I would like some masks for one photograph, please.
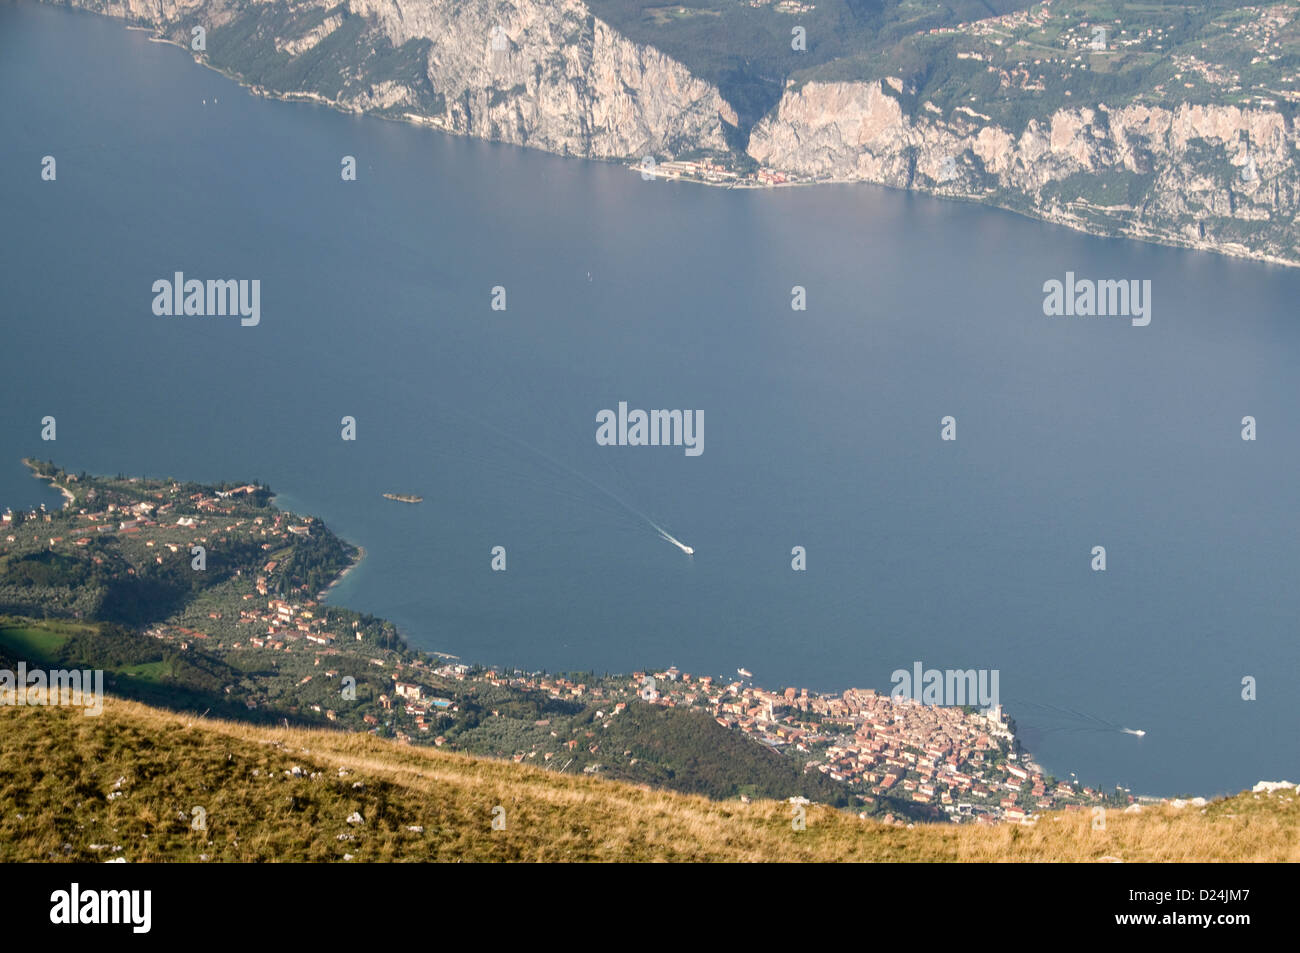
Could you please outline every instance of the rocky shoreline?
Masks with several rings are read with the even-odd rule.
[[[49,481],[52,487],[60,492],[64,498],[64,502],[61,509],[66,509],[75,501],[75,497],[73,493],[65,487],[53,482],[55,478],[44,475],[37,471],[37,463],[29,458],[22,458],[22,463],[33,471],[32,476],[37,479]]]
[[[1277,106],[1080,102],[1009,128],[967,106],[946,114],[895,77],[788,85],[776,106],[745,134],[734,109],[715,87],[654,47],[634,42],[597,17],[579,0],[514,0],[505,11],[480,2],[454,4],[447,0],[351,0],[348,19],[329,15],[326,0],[310,0],[282,24],[267,0],[234,10],[218,0],[197,0],[185,10],[160,8],[146,0],[71,0],[69,5],[156,31],[150,39],[184,48],[199,62],[267,98],[313,103],[566,156],[638,163],[650,156],[663,163],[684,155],[708,155],[723,175],[677,178],[722,187],[866,183],[988,205],[1099,237],[1119,237],[1290,267],[1300,266],[1300,166],[1293,157],[1300,145],[1298,124]],[[300,65],[318,64],[330,72],[354,58],[387,57],[391,67],[381,75],[348,69],[338,90],[276,89],[241,74],[235,53],[223,60],[189,48],[190,24],[274,28],[273,50]],[[494,29],[500,31],[501,50],[485,42]]]

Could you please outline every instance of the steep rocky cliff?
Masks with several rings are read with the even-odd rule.
[[[724,123],[737,124],[736,115],[716,89],[655,48],[634,43],[596,17],[578,0],[312,0],[291,3],[275,0],[70,0],[71,5],[153,27],[170,39],[192,49],[194,27],[205,29],[200,59],[270,93],[304,96],[350,110],[382,113],[429,122],[453,132],[572,155],[620,158],[698,150],[725,151]]]
[[[736,113],[716,87],[696,74],[720,69],[703,48],[694,50],[691,69],[647,43],[634,42],[577,0],[68,0],[69,4],[151,27],[170,40],[191,49],[195,27],[207,30],[199,59],[269,94],[308,98],[347,109],[425,122],[453,132],[571,155],[628,159],[726,153],[748,140],[747,157],[731,165],[743,173],[752,162],[797,180],[870,182],[992,204],[1094,233],[1114,234],[1300,266],[1300,178],[1295,159],[1300,82],[1287,67],[1300,52],[1300,5],[1291,0],[1258,16],[1201,23],[1166,51],[1164,27],[1133,23],[1099,51],[1088,45],[1096,31],[1077,9],[1086,0],[1057,0],[1003,17],[915,35],[904,61],[930,85],[920,94],[910,80],[880,76],[887,51],[828,64],[787,83],[777,106],[749,130],[739,129]],[[1126,89],[1107,106],[1098,90]],[[606,6],[611,15],[638,16],[637,9]],[[1176,93],[1193,88],[1198,105],[1181,102]]]
[[[971,108],[960,108],[945,118],[931,103],[911,104],[900,79],[875,82],[810,83],[789,87],[776,110],[754,127],[748,149],[756,162],[798,176],[831,181],[863,181],[985,201],[1089,231],[1123,235],[1299,265],[1296,124],[1277,110],[1204,105],[1060,108],[1044,121],[1031,120],[1021,129],[1003,128]]]

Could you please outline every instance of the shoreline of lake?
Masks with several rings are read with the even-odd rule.
[[[29,458],[23,457],[21,462],[34,472],[30,475],[34,478],[50,482],[51,487],[58,490],[64,496],[64,502],[61,509],[67,509],[75,500],[75,495],[65,487],[53,482],[54,478],[43,475],[37,471],[37,463]]]
[[[1061,209],[1024,207],[971,193],[954,194],[927,188],[903,188],[863,179],[829,177],[822,179],[765,183],[752,176],[724,182],[678,175],[661,179],[726,190],[762,191],[840,185],[873,186],[895,192],[918,195],[1004,211],[1027,219],[1061,227],[1096,238],[1129,240],[1160,247],[1202,252],[1230,259],[1300,269],[1300,258],[1288,259],[1239,246],[1177,238],[1163,233],[1156,235],[1136,225],[1130,230],[1100,228],[1069,211],[1077,206],[1099,208],[1081,200],[1069,202]],[[345,115],[383,120],[433,130],[458,139],[471,140],[533,151],[563,159],[574,159],[622,166],[641,175],[640,159],[625,157],[575,156],[551,151],[534,146],[475,136],[449,129],[436,118],[413,113],[394,116],[348,108],[320,94],[307,91],[277,90],[246,81],[243,77],[193,56],[194,63],[231,81],[250,94],[269,100],[320,105]],[[155,29],[127,24],[129,30],[154,33],[148,40],[191,53],[183,44],[158,34]]]

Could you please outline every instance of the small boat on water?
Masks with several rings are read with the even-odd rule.
[[[416,495],[389,493],[383,493],[382,496],[386,499],[407,503],[419,503],[423,501],[423,497]]]

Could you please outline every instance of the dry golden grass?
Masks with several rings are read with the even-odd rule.
[[[1300,800],[1292,790],[1270,795],[1244,794],[1200,808],[1144,807],[1139,815],[1107,811],[1105,830],[1093,830],[1091,812],[1046,814],[1033,826],[919,825],[910,829],[887,826],[823,807],[809,807],[805,831],[792,829],[792,806],[779,802],[723,802],[431,749],[403,746],[371,737],[322,730],[278,729],[193,718],[110,698],[100,718],[65,709],[0,708],[0,860],[101,859],[119,855],[130,861],[321,861],[494,860],[897,861],[1300,861]],[[493,808],[505,809],[506,830],[492,830]],[[205,811],[206,830],[191,829],[195,806]],[[347,822],[355,810],[365,822]]]

